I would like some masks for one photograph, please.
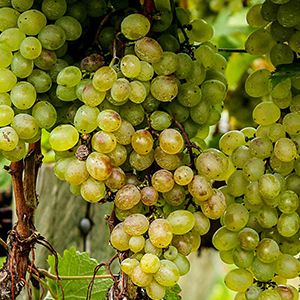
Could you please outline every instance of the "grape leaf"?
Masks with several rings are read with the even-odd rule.
[[[181,298],[182,297],[178,294],[181,292],[181,289],[179,285],[177,283],[176,285],[172,287],[167,289],[166,292],[164,299],[165,300],[180,300]]]
[[[93,275],[94,269],[98,264],[96,260],[90,257],[88,253],[84,252],[78,252],[73,246],[72,248],[65,250],[63,256],[59,256],[59,261],[58,268],[60,276],[76,276]],[[64,295],[65,300],[85,300],[86,298],[88,287],[90,280],[61,280],[60,283],[64,290]],[[103,300],[106,299],[106,295],[108,290],[112,285],[112,279],[97,279],[94,283],[92,297],[91,299]],[[62,293],[60,288],[58,284],[55,280],[47,279],[50,290],[52,295],[55,295],[55,299],[62,300]],[[54,275],[55,260],[54,256],[48,256],[48,262],[50,266],[50,272]],[[100,275],[105,273],[104,269],[100,269],[97,275]]]
[[[287,64],[279,65],[277,66],[275,71],[272,73],[271,78],[272,85],[275,86],[282,81],[286,80],[287,78],[300,77],[300,64],[295,63],[293,64]]]

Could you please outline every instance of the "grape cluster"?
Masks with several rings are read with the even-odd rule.
[[[226,285],[231,289],[238,292],[235,299],[258,300],[273,299],[298,299],[298,291],[292,286],[286,284],[287,280],[298,277],[300,270],[300,263],[296,256],[300,253],[299,230],[300,226],[299,187],[300,180],[299,167],[299,147],[300,117],[298,103],[299,88],[298,83],[300,78],[293,76],[274,80],[269,70],[263,69],[254,72],[246,79],[245,90],[249,96],[262,100],[254,109],[252,114],[253,120],[258,125],[257,129],[250,126],[239,131],[235,130],[224,133],[219,142],[219,148],[229,159],[231,168],[230,175],[226,180],[227,185],[222,188],[227,200],[227,207],[221,219],[222,227],[214,234],[213,241],[214,246],[219,250],[222,261],[228,264],[234,264],[237,268],[229,272],[225,278]],[[299,13],[293,17],[289,6],[294,4],[293,9],[297,10],[297,1],[266,1],[261,5],[256,5],[249,10],[248,21],[252,27],[262,22],[260,26],[268,26],[263,29],[259,29],[250,35],[246,43],[246,50],[253,54],[270,54],[271,61],[275,67],[293,62],[294,56],[298,50],[294,48],[291,39],[283,39],[273,47],[281,46],[292,53],[292,61],[274,60],[274,57],[284,59],[285,55],[274,55],[275,51],[265,48],[264,52],[252,52],[260,49],[257,43],[263,48],[269,46],[267,41],[274,40],[279,29],[283,32],[291,31],[296,33],[295,24],[287,23],[299,18]],[[261,35],[271,35],[269,40]],[[285,19],[289,11],[289,19]]]

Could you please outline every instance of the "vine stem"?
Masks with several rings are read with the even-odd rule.
[[[0,245],[6,250],[8,250],[8,246],[6,242],[2,239],[0,237]]]
[[[248,52],[244,49],[238,48],[219,48],[218,51],[221,52],[237,53],[246,53]]]

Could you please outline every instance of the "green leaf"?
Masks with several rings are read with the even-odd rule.
[[[179,285],[177,283],[176,285],[172,287],[167,289],[166,292],[166,296],[165,294],[164,300],[178,300],[182,299],[180,295],[179,294],[181,291],[181,289]]]
[[[300,64],[294,63],[292,64],[285,64],[277,66],[275,71],[272,73],[271,78],[272,85],[275,86],[282,81],[286,80],[287,78],[300,77]]]
[[[6,260],[6,257],[0,257],[0,268],[2,268]]]
[[[63,257],[59,256],[59,261],[58,268],[60,276],[89,276],[93,275],[95,267],[99,264],[96,260],[90,257],[88,253],[84,252],[79,252],[73,247],[64,251]],[[64,290],[65,300],[85,300],[86,298],[88,287],[90,280],[86,280],[61,280],[60,283]],[[112,279],[96,279],[94,283],[92,297],[93,300],[105,300],[108,289],[112,286]],[[55,280],[47,279],[52,295],[55,295],[55,299],[62,299],[62,295],[61,290],[58,284]],[[54,256],[48,256],[48,262],[50,266],[50,272],[55,275],[55,260]],[[100,269],[97,275],[101,275],[105,274],[105,270]]]

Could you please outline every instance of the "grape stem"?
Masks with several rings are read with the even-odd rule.
[[[246,53],[248,52],[244,49],[236,48],[219,48],[218,51],[221,52],[237,53]]]

